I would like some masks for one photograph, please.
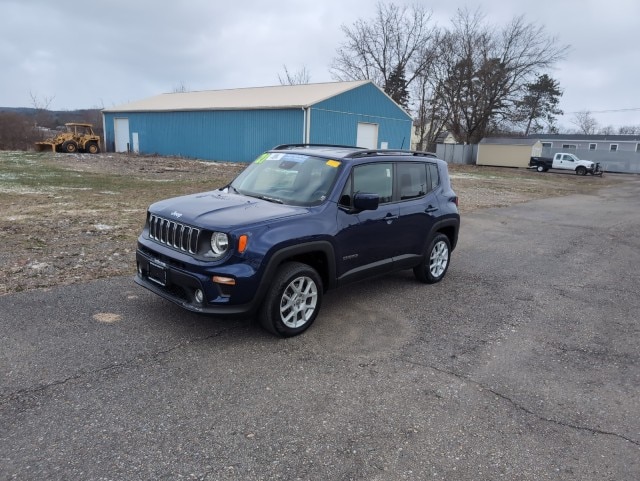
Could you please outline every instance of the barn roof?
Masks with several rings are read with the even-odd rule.
[[[110,108],[104,109],[104,112],[131,112],[214,110],[300,108],[305,108],[371,82],[368,80],[357,81],[308,84],[219,90],[167,93]]]

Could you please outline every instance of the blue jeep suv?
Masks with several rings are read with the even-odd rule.
[[[372,150],[340,146],[297,144],[279,146],[261,155],[228,185],[213,191],[163,200],[150,206],[145,226],[138,240],[136,283],[191,311],[224,316],[235,315],[257,316],[263,327],[275,334],[286,337],[300,334],[313,323],[320,309],[324,291],[400,269],[412,269],[417,279],[425,283],[436,283],[444,277],[457,241],[460,221],[457,197],[451,187],[446,163],[427,152]]]

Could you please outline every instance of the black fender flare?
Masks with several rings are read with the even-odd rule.
[[[262,302],[268,290],[271,285],[271,281],[280,265],[288,259],[305,254],[313,252],[321,252],[326,256],[327,262],[327,275],[328,285],[323,286],[325,291],[336,286],[336,274],[335,251],[334,247],[329,241],[323,240],[319,240],[288,246],[278,249],[270,255],[261,277],[260,285],[257,290],[254,300],[255,305],[259,306]]]
[[[432,240],[436,233],[453,228],[453,235],[454,236],[450,237],[451,251],[455,250],[457,243],[459,231],[459,219],[453,218],[444,218],[434,223],[432,227],[428,237],[425,246]]]

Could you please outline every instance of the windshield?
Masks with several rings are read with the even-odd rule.
[[[336,178],[341,162],[307,155],[287,153],[265,153],[259,157],[231,183],[230,187],[240,194],[255,197],[274,202],[293,205],[317,205],[325,200]]]
[[[84,135],[86,134],[91,135],[92,133],[89,127],[84,125],[78,125],[72,124],[70,125],[66,125],[66,131],[69,132],[73,133],[77,135]]]

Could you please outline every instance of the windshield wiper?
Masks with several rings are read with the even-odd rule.
[[[263,195],[252,195],[252,197],[256,197],[262,200],[263,200],[274,203],[280,204],[284,204],[284,203],[281,199],[270,197]]]

